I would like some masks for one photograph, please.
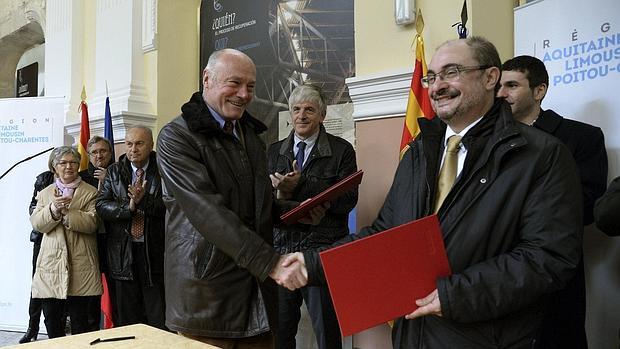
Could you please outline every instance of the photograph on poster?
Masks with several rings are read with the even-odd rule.
[[[209,56],[213,51],[228,48],[234,48],[243,51],[251,57],[257,66],[257,82],[253,101],[248,111],[265,123],[269,128],[266,138],[267,144],[278,140],[279,112],[288,110],[288,97],[293,89],[300,84],[309,83],[319,86],[324,92],[328,105],[336,105],[346,103],[351,101],[345,79],[354,76],[355,70],[354,25],[354,0],[279,1],[273,0],[254,0],[250,2],[242,0],[203,0],[201,4],[200,67],[204,67]],[[351,129],[341,131],[345,133],[352,133],[352,122]]]

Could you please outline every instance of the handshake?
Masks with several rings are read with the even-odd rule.
[[[275,280],[277,284],[293,291],[306,285],[308,281],[308,274],[303,253],[299,252],[296,252],[281,256],[278,262],[269,275],[273,279]]]

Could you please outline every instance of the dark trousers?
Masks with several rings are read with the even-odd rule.
[[[281,349],[296,349],[296,344],[295,337],[298,329],[298,325],[301,315],[300,307],[303,301],[305,301],[311,320],[319,349],[337,349],[341,348],[341,337],[339,327],[333,306],[327,287],[304,287],[294,291],[290,291],[283,287],[278,287],[279,291],[279,324],[276,339],[276,348]]]
[[[45,316],[45,323],[49,338],[53,338],[65,336],[65,310],[67,310],[71,319],[71,334],[76,334],[89,332],[88,321],[88,305],[96,296],[69,296],[66,300],[51,298],[41,299],[42,303],[43,312]]]
[[[42,304],[41,299],[34,298],[33,299],[31,295],[29,303],[29,321],[28,328],[39,328],[40,317],[42,309]],[[33,245],[32,273],[33,277],[35,272],[36,266],[36,260],[37,260],[41,245],[41,243],[36,243],[36,241]]]
[[[89,331],[96,331],[101,329],[101,296],[93,296],[90,301],[88,305],[88,327],[87,325]]]
[[[140,243],[132,242],[133,263],[132,268],[133,276],[133,280],[114,280],[113,306],[116,310],[115,326],[121,326],[142,323],[155,327],[166,330],[165,323],[165,306],[163,277],[152,277],[153,284],[149,286],[149,280],[147,270],[144,243]]]

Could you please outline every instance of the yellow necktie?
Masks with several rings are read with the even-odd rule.
[[[450,191],[456,179],[457,171],[459,145],[461,140],[461,136],[454,135],[448,138],[446,154],[445,155],[443,164],[441,168],[438,181],[436,202],[435,204],[434,213],[438,212],[440,207]]]

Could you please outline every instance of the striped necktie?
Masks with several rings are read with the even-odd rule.
[[[137,209],[133,217],[132,221],[131,230],[131,234],[134,239],[140,239],[144,234],[144,211]],[[140,168],[136,170],[136,180],[134,185],[138,186],[142,186],[144,181],[144,170]]]

